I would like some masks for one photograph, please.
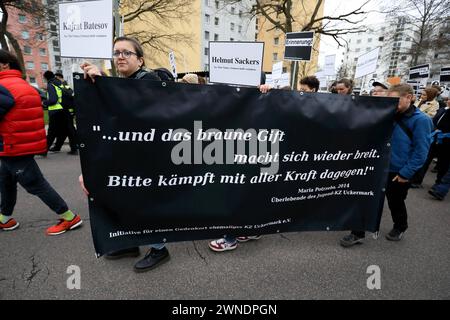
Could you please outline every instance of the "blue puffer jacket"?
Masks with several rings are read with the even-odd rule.
[[[430,135],[433,129],[433,124],[430,118],[412,105],[407,111],[400,115],[397,121],[402,121],[410,130],[412,133],[412,140],[408,135],[400,126],[396,121],[391,142],[392,148],[390,166],[390,171],[398,174],[405,179],[411,179],[416,172],[423,166],[427,158],[431,142]]]

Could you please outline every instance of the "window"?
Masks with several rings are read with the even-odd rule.
[[[59,56],[55,56],[55,62],[59,62],[60,64],[61,60],[61,57]]]
[[[238,33],[242,33],[242,26],[239,25],[238,28]]]
[[[438,58],[439,56],[439,54],[437,52],[434,56],[434,58]]]
[[[220,18],[216,17],[214,18],[215,22],[214,24],[217,26],[219,25],[219,19]]]
[[[29,39],[29,32],[27,31],[22,31],[21,36],[22,34],[22,39]]]
[[[408,58],[406,56],[402,56],[401,59],[403,61],[404,61]]]
[[[219,9],[219,1],[215,1],[215,8],[218,9]]]
[[[274,45],[279,45],[279,37],[275,37],[277,38],[274,38]]]
[[[206,24],[210,24],[210,15],[206,14],[205,15],[205,20]]]
[[[32,50],[31,47],[27,46],[24,46],[24,54],[32,55],[30,54],[32,54]]]
[[[242,17],[243,12],[241,11],[239,11],[239,18],[243,18]]]
[[[205,6],[209,6],[210,4],[209,0],[204,0],[204,2]]]
[[[235,8],[233,7],[231,7],[231,14],[233,14],[234,16],[235,12]]]
[[[360,52],[361,49],[360,48],[356,48],[355,51],[356,52]]]
[[[230,41],[234,41],[234,38],[230,38]]]
[[[57,26],[53,24],[51,25],[50,26],[50,30],[53,31],[57,31],[56,27]]]
[[[230,30],[233,31],[235,30],[235,24],[234,23],[230,23]]]
[[[48,64],[46,63],[41,63],[41,68],[43,71],[47,71],[48,69]]]
[[[210,33],[207,31],[205,31],[204,38],[205,36],[205,40],[209,40],[210,36]]]
[[[204,53],[205,55],[209,55],[209,48],[207,47],[204,48]]]
[[[39,51],[40,56],[46,56],[47,52],[46,54],[46,49],[44,48],[40,48]]]
[[[371,43],[372,42],[372,38],[368,38],[368,43]]]
[[[43,41],[44,40],[44,36],[43,33],[37,33],[36,36],[36,40]]]
[[[59,47],[59,43],[58,40],[53,40],[52,43],[54,47]]]
[[[18,18],[19,23],[26,23],[26,16],[22,14],[20,14],[19,13]]]
[[[379,37],[378,40],[379,41],[381,42],[384,41],[384,37],[382,36],[383,37]]]
[[[357,40],[357,44],[359,44],[363,41],[360,39],[359,39]]]
[[[214,34],[214,41],[218,41],[219,39],[219,35],[218,34]]]
[[[372,51],[370,50],[372,49],[368,47],[367,49],[366,47],[366,52]]]
[[[29,61],[27,62],[26,63],[26,69],[31,70],[35,68],[34,63],[35,62]]]
[[[34,77],[29,77],[29,82],[33,84],[37,83],[36,82],[36,78]]]
[[[278,54],[277,53],[273,53],[273,60],[276,61],[278,60]]]

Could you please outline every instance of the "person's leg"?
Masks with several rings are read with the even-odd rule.
[[[49,111],[48,115],[49,121],[48,125],[47,138],[47,149],[53,148],[52,147],[54,141],[57,135],[57,116],[56,116],[54,111]]]
[[[78,146],[76,131],[75,127],[74,126],[74,122],[73,118],[69,112],[68,111],[66,115],[67,127],[67,135],[69,140],[70,150],[69,154],[77,154]]]
[[[450,142],[448,143],[444,143],[439,145],[438,161],[438,165],[437,169],[436,184],[440,184],[442,179],[447,172],[450,166]]]
[[[37,164],[31,155],[28,157],[22,157],[16,161],[12,167],[15,173],[17,181],[23,186],[26,191],[38,197],[53,211],[58,215],[61,220],[58,224],[47,229],[47,235],[57,235],[76,228],[82,224],[81,218],[70,211],[65,201],[60,196],[51,186],[43,176]]]
[[[66,116],[65,117],[66,111],[64,110],[60,110],[55,113],[56,120],[56,125],[55,123],[56,131],[56,140],[54,148],[57,151],[61,150],[62,147],[68,135],[67,121]]]
[[[407,211],[405,202],[410,184],[408,183],[402,183],[391,181],[397,174],[390,173],[388,178],[388,182],[386,190],[386,196],[388,201],[388,205],[390,209],[394,225],[392,231],[396,230],[397,237],[399,241],[403,233],[407,230],[408,226],[407,219]]]
[[[450,189],[450,169],[449,167],[446,174],[442,177],[441,182],[442,183],[433,185],[429,192],[433,197],[439,200],[443,200],[448,193]]]
[[[12,217],[13,211],[16,203],[17,195],[17,183],[14,178],[14,177],[8,169],[7,159],[3,159],[5,160],[0,160],[0,194],[1,198],[0,207],[0,230],[11,231],[19,227],[19,223],[15,221]]]
[[[55,190],[54,190],[43,176],[37,164],[31,155],[30,157],[24,157],[15,162],[13,168],[14,168],[17,180],[24,188],[29,193],[38,197],[53,211],[57,214],[60,215],[68,211],[68,207],[66,203]]]
[[[413,177],[410,182],[411,183],[411,187],[420,187],[426,174],[431,163],[434,157],[436,157],[437,152],[437,148],[435,143],[431,144],[427,159],[425,163],[422,167]]]
[[[10,159],[4,157],[0,162],[0,190],[1,198],[0,209],[0,213],[6,216],[12,216],[14,208],[16,203],[17,197],[17,182],[14,175],[10,172],[9,167],[9,163]]]

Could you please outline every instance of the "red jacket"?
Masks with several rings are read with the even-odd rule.
[[[0,71],[0,85],[7,89],[14,99],[14,104],[10,110],[0,119],[0,157],[9,157],[26,155],[41,154],[47,152],[47,147],[46,134],[43,113],[43,109],[41,105],[41,99],[36,89],[29,85],[26,81],[22,79],[22,73],[16,70]]]

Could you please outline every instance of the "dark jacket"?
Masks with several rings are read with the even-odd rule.
[[[48,80],[47,87],[48,99],[42,102],[45,107],[51,106],[56,104],[58,101],[58,96],[56,90],[54,86],[55,85],[60,87],[62,84],[58,79],[54,78],[55,79]]]
[[[148,80],[161,81],[160,77],[153,71],[150,70],[140,69],[128,77],[130,79],[141,79]]]

